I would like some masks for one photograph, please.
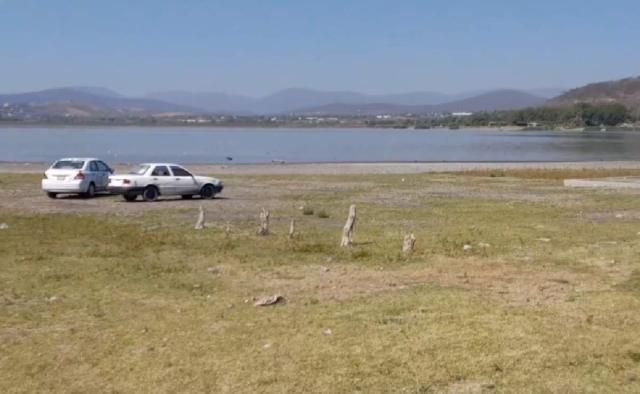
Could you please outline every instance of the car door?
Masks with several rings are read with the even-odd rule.
[[[200,188],[194,177],[190,172],[183,168],[179,166],[170,166],[176,183],[176,194],[183,195],[191,195],[198,194]]]
[[[168,167],[169,166],[159,165],[153,168],[150,173],[151,179],[153,184],[157,186],[159,190],[161,195],[172,195],[177,194],[176,186],[171,173]]]
[[[104,163],[100,161],[96,161],[97,170],[96,177],[96,182],[95,182],[97,190],[106,190],[108,186],[109,178],[111,171],[109,167]]]
[[[85,178],[87,180],[94,183],[96,190],[100,189],[101,186],[100,181],[99,173],[97,163],[94,161],[89,161],[84,172]]]

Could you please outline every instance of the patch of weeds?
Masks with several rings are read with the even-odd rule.
[[[325,219],[330,217],[328,213],[324,210],[322,209],[317,212],[317,217],[320,218]]]
[[[640,296],[640,270],[635,269],[628,280],[618,285],[620,289],[633,293]]]
[[[362,260],[370,258],[372,255],[370,251],[363,249],[358,249],[360,250],[356,250],[352,251],[351,256],[350,254],[351,259],[356,260]]]
[[[311,244],[299,244],[294,246],[294,251],[299,253],[318,254],[328,254],[334,249],[330,246],[325,244],[317,243]]]
[[[311,206],[304,206],[302,211],[303,215],[307,216],[311,216],[314,215],[315,211],[313,207]]]
[[[627,354],[628,357],[633,361],[637,363],[640,363],[640,352],[628,351]]]

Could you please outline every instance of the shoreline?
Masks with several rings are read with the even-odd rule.
[[[589,161],[585,162],[458,162],[416,163],[412,162],[340,163],[301,163],[231,164],[183,164],[187,168],[196,173],[226,175],[365,175],[461,172],[480,170],[515,170],[530,169],[551,170],[582,169],[640,169],[640,161]],[[49,163],[37,162],[0,162],[0,173],[29,174],[41,173],[48,168]],[[126,171],[133,164],[123,163],[112,163],[113,168],[118,172]]]

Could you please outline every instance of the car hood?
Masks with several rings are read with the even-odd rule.
[[[218,179],[213,177],[199,176],[194,176],[194,177],[198,183],[204,184],[209,183],[213,184],[215,186],[221,186],[223,185],[222,181]]]

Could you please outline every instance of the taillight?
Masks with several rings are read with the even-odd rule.
[[[124,179],[122,183],[124,184],[122,185],[128,185],[132,182],[130,180],[126,179]]]
[[[84,178],[84,174],[82,172],[78,172],[74,178],[74,179],[79,180],[85,179]]]

